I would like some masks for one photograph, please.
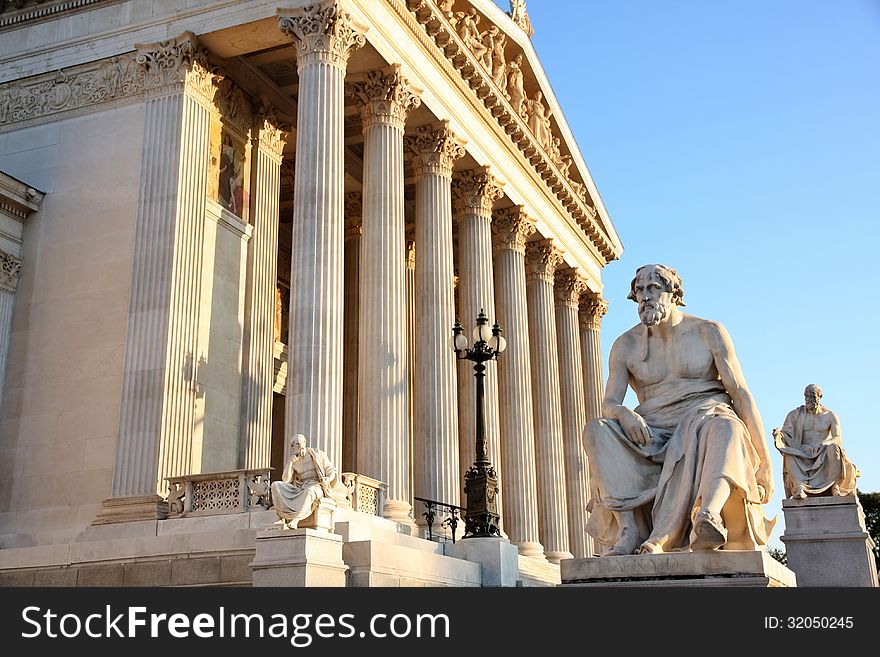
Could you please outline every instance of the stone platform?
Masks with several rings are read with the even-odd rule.
[[[716,551],[567,559],[560,562],[562,587],[695,587],[712,586],[735,587],[796,587],[795,574],[764,551]]]
[[[866,529],[864,513],[856,495],[841,496],[827,496],[783,500],[783,510],[786,529],[780,539],[785,545],[789,565],[796,574],[800,586],[870,587],[878,587],[878,576],[873,551],[875,545]]]

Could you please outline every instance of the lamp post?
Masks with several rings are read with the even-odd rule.
[[[459,322],[455,323],[450,344],[459,359],[474,361],[474,374],[476,381],[475,461],[465,474],[465,491],[467,500],[464,538],[500,536],[500,517],[497,511],[497,494],[499,486],[497,473],[488,459],[484,422],[484,394],[485,362],[496,358],[506,349],[506,339],[501,335],[502,330],[497,321],[490,329],[487,317],[481,308],[473,334],[474,344],[468,349],[468,341]]]

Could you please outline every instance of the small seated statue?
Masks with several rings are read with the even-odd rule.
[[[328,457],[323,451],[307,447],[306,437],[302,434],[295,434],[291,440],[291,456],[285,469],[281,481],[272,482],[271,486],[273,506],[279,519],[275,524],[281,524],[283,529],[296,529],[299,522],[312,514],[323,497],[332,497],[331,490],[337,478],[337,470]]]
[[[783,457],[783,480],[786,497],[803,499],[809,496],[829,495],[842,496],[853,493],[860,472],[848,458],[842,446],[839,418],[834,412],[820,404],[822,390],[817,384],[809,384],[804,391],[805,404],[789,412],[782,427],[773,429],[775,445]]]

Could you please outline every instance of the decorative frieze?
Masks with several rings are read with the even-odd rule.
[[[597,331],[601,330],[601,325],[602,317],[608,312],[608,302],[598,294],[586,294],[581,297],[579,309],[579,322],[581,326],[581,330],[589,329]]]
[[[88,107],[113,100],[140,96],[144,92],[146,72],[143,67],[137,65],[134,55],[123,55],[57,72],[0,84],[0,125],[29,121],[43,117]]]
[[[418,96],[420,91],[413,87],[401,73],[399,65],[392,65],[382,69],[368,72],[364,75],[364,79],[353,83],[347,88],[348,92],[359,100],[362,122],[364,131],[374,124],[390,125],[403,130],[406,118],[410,111],[418,107],[421,102]]]
[[[570,156],[561,154],[561,142],[553,138],[548,126],[550,115],[544,104],[536,105],[540,98],[527,99],[522,88],[522,53],[517,54],[510,62],[505,63],[504,81],[495,76],[494,59],[490,67],[485,66],[487,48],[481,45],[477,52],[462,37],[455,29],[462,28],[462,22],[467,15],[461,11],[449,16],[451,7],[428,0],[407,0],[407,7],[439,50],[435,57],[445,58],[512,140],[588,237],[606,263],[616,257],[613,245],[596,221],[597,211],[589,204],[585,186],[581,183],[571,180],[567,173],[572,163]],[[520,22],[525,14],[523,7],[516,13]]]
[[[80,9],[89,5],[105,1],[103,0],[13,0],[5,2],[0,2],[0,29],[29,21],[33,21],[47,18],[63,12]]]
[[[494,213],[492,222],[493,244],[493,253],[503,250],[512,250],[521,254],[525,253],[527,239],[536,232],[535,220],[526,213],[522,204],[509,208],[505,208]]]
[[[453,178],[452,187],[452,194],[453,210],[456,215],[471,213],[487,215],[491,216],[493,204],[502,196],[503,183],[491,173],[490,167],[483,166],[478,168],[460,173]]]
[[[415,177],[431,173],[451,177],[455,161],[464,156],[465,152],[464,146],[466,142],[455,135],[449,127],[449,122],[445,121],[431,126],[421,126],[414,135],[408,136],[405,140],[406,147],[410,155]]]
[[[583,293],[587,291],[587,281],[585,277],[578,272],[576,268],[556,270],[554,292],[556,305],[561,306],[578,309],[580,299]]]
[[[527,280],[539,279],[553,284],[556,269],[563,261],[563,252],[554,246],[551,239],[527,243],[526,248],[526,260],[525,258]]]
[[[0,290],[3,290],[14,293],[20,276],[21,268],[21,259],[11,254],[0,251]]]
[[[300,70],[312,60],[319,60],[345,69],[350,53],[366,44],[364,34],[367,28],[356,22],[337,0],[322,0],[315,4],[280,14],[278,20],[280,30],[294,40],[297,50],[297,63]]]

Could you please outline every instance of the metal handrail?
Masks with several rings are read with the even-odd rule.
[[[419,497],[415,497],[412,499],[422,502],[425,506],[427,510],[422,514],[426,519],[428,530],[428,540],[433,540],[433,525],[436,518],[436,509],[449,509],[449,516],[440,525],[449,527],[452,538],[452,543],[455,544],[455,533],[457,526],[461,521],[459,517],[460,512],[464,517],[465,508],[455,505]]]

